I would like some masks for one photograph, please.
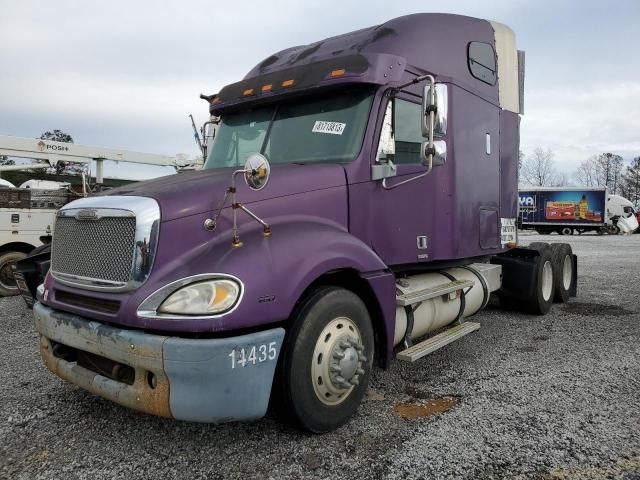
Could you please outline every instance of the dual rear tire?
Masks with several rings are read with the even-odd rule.
[[[511,298],[501,298],[503,306],[509,309],[515,309],[538,315],[547,314],[554,302],[565,303],[574,294],[576,287],[576,275],[574,258],[570,244],[558,243],[533,242],[526,248],[538,251],[538,256],[534,259],[533,285],[528,296],[519,300]]]

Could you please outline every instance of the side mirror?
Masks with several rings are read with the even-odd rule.
[[[427,167],[427,172],[430,172],[433,166],[433,160],[435,155],[434,138],[435,116],[437,109],[435,87],[435,80],[433,76],[427,74],[426,79],[430,82],[423,88],[422,111],[422,123],[421,121],[422,135],[428,140],[422,145],[421,152],[423,161],[423,165]]]
[[[270,175],[270,165],[266,157],[258,153],[254,153],[247,158],[244,168],[244,176],[246,184],[253,190],[260,190],[265,187],[268,182]]]
[[[430,120],[430,112],[434,111],[433,133],[434,137],[441,137],[446,135],[447,129],[448,103],[447,85],[441,84],[431,85],[426,85],[423,92],[422,110],[424,113],[422,120],[422,134],[425,138],[429,138]],[[433,88],[433,100],[430,102],[431,89]]]
[[[446,164],[447,153],[447,149],[445,140],[435,140],[433,145],[435,152],[432,161],[432,166],[440,166]],[[428,142],[423,142],[421,148],[421,156],[423,165],[428,164],[429,160],[427,153],[428,146]]]
[[[423,164],[429,168],[435,165],[442,165],[446,159],[446,145],[439,147],[437,151],[434,146],[434,137],[441,137],[446,135],[447,127],[448,100],[447,95],[447,87],[443,84],[436,85],[433,76],[426,76],[429,84],[425,85],[423,92],[422,107],[423,113],[421,127],[423,137],[427,138],[427,142],[423,143],[422,152]]]

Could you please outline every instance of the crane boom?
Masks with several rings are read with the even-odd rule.
[[[46,160],[53,166],[59,161],[88,163],[94,160],[111,160],[121,162],[177,167],[181,166],[175,157],[117,149],[37,139],[0,135],[0,155]]]
[[[169,166],[176,168],[184,166],[179,162],[177,157],[100,147],[38,139],[0,135],[0,156],[4,155],[12,157],[18,157],[35,159],[47,161],[50,165],[54,166],[60,161],[86,163],[96,160],[96,183],[103,184],[103,160],[109,160],[120,162],[135,163],[148,165]]]

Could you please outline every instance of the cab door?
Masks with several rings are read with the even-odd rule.
[[[395,265],[428,262],[433,260],[434,244],[441,232],[436,232],[439,228],[435,219],[437,209],[448,207],[438,205],[439,192],[445,192],[448,188],[447,172],[442,166],[434,167],[431,173],[395,188],[396,184],[425,173],[425,168],[422,164],[421,150],[424,139],[421,130],[421,97],[402,92],[399,96],[388,100],[384,113],[383,128],[392,128],[392,145],[387,145],[381,139],[376,156],[379,160],[392,162],[398,174],[383,181],[375,181],[371,183],[373,191],[370,196],[372,217],[371,246],[388,265]],[[385,138],[382,131],[379,138]]]

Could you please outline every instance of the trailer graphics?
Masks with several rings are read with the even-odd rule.
[[[589,231],[614,234],[631,232],[638,228],[636,220],[632,218],[635,212],[632,203],[620,196],[608,193],[605,187],[587,188],[565,187],[534,187],[520,191],[518,197],[519,202],[518,227],[524,229],[534,229],[543,234],[557,232],[564,235]]]
[[[539,220],[564,222],[569,221],[602,223],[604,220],[605,198],[600,191],[588,190],[555,191],[550,190],[546,191],[519,191],[519,207],[521,222],[535,222]]]

